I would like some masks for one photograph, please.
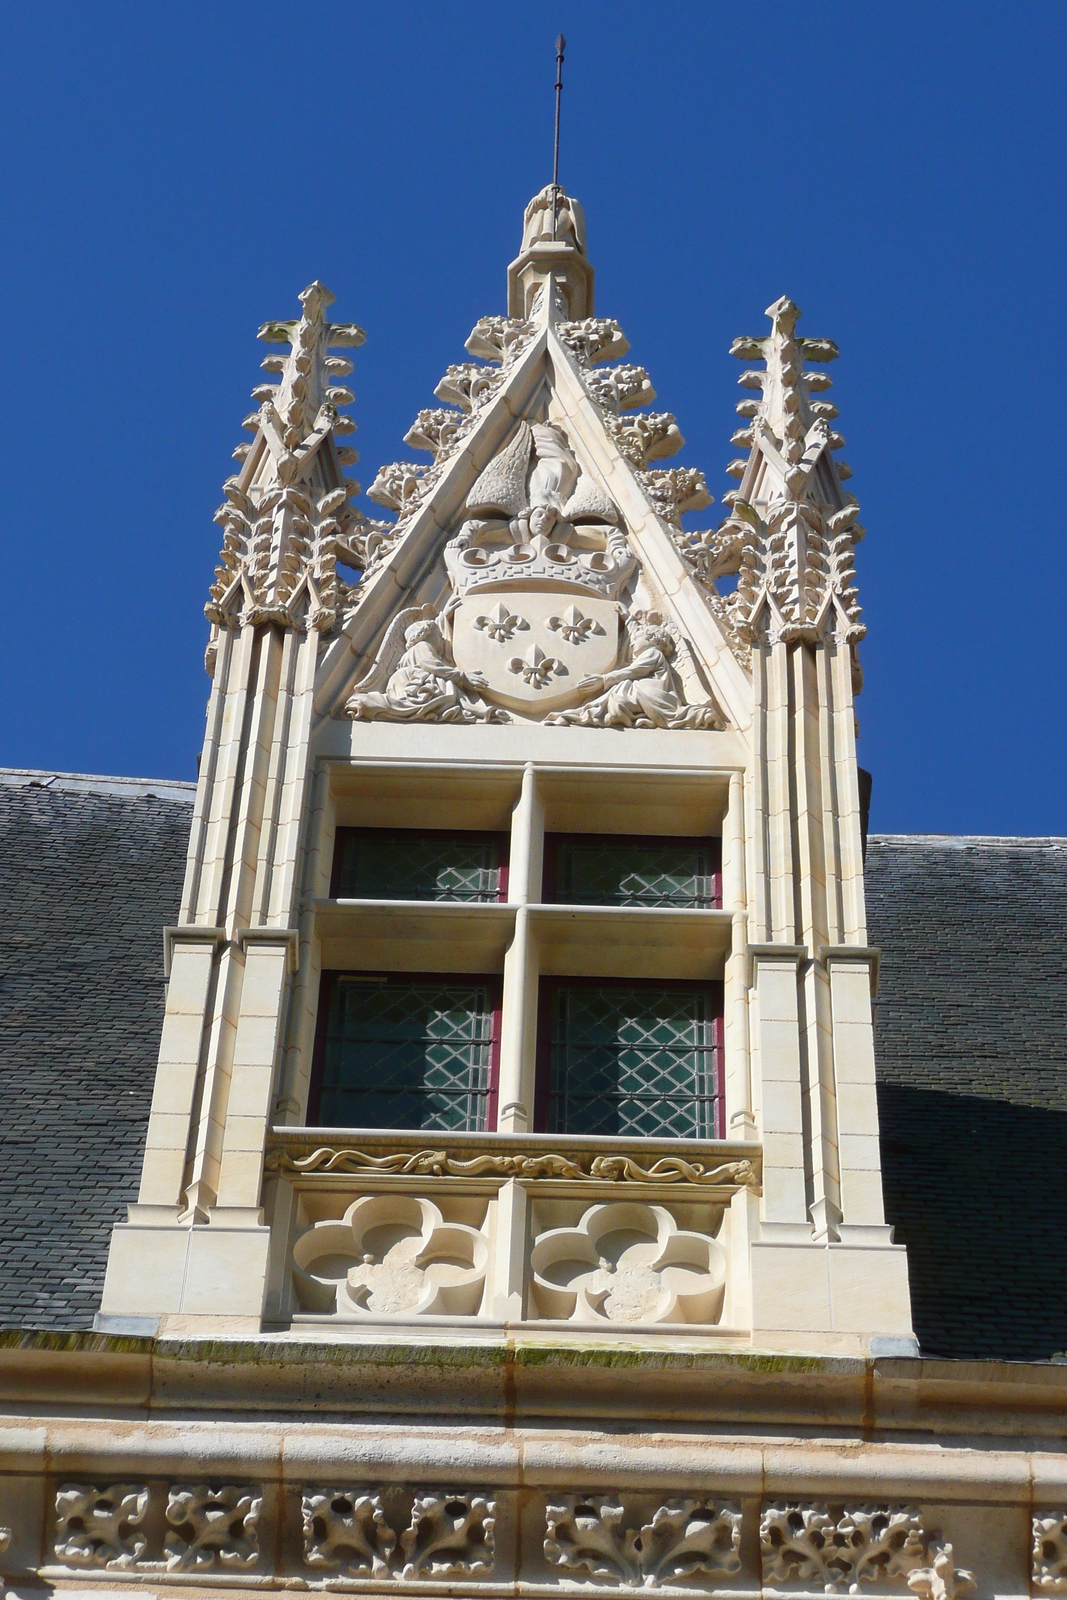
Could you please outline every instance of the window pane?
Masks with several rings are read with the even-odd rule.
[[[352,833],[343,838],[337,894],[344,898],[469,901],[496,901],[499,887],[498,846],[496,838],[473,834],[468,837],[446,837],[407,832],[384,832]]]
[[[716,1125],[715,1009],[711,992],[703,987],[662,989],[560,985],[555,989],[552,1008],[550,1084],[550,1132],[692,1138],[714,1138]]]
[[[607,836],[557,841],[557,901],[574,904],[696,907],[714,907],[717,901],[710,844],[668,839],[643,841],[619,840]]]
[[[492,1003],[488,985],[375,982],[340,979],[335,984],[328,1022],[319,1117],[321,1125],[374,1128],[482,1130],[485,1126],[490,1080],[492,1033]]]

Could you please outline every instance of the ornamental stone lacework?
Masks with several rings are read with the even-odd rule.
[[[259,409],[246,419],[255,441],[235,452],[242,464],[217,515],[226,536],[208,611],[216,630],[246,623],[279,622],[329,635],[348,628],[380,568],[409,545],[432,580],[402,581],[394,609],[345,702],[344,713],[359,720],[489,723],[522,719],[617,728],[722,728],[726,718],[696,664],[693,646],[636,549],[632,529],[649,516],[684,564],[729,646],[743,664],[757,636],[812,640],[826,634],[854,644],[862,635],[853,568],[858,506],[842,487],[850,469],[832,458],[845,441],[830,425],[837,408],[817,396],[830,380],[804,367],[838,355],[831,341],[796,336],[798,308],[785,298],[770,307],[771,335],[734,341],[734,354],[765,363],[739,380],[762,395],[738,405],[745,424],[732,438],[750,452],[727,468],[742,481],[720,526],[702,531],[683,529],[682,517],[712,504],[703,474],[694,467],[662,467],[685,443],[672,414],[647,410],[657,396],[645,369],[622,361],[629,346],[616,322],[574,312],[592,307],[580,205],[559,196],[574,226],[558,252],[540,233],[549,203],[542,192],[526,210],[520,275],[511,284],[511,317],[483,317],[466,342],[474,361],[450,367],[434,391],[441,405],[420,411],[404,440],[432,463],[393,462],[379,470],[367,494],[397,520],[369,520],[348,503],[360,488],[340,471],[357,453],[341,441],[355,425],[340,409],[354,398],[342,382],[352,363],[330,350],[364,343],[361,329],[324,320],[331,293],[317,282],[304,291],[299,321],[265,324],[259,337],[291,348],[263,364],[280,381],[256,387]],[[718,580],[737,577],[733,594],[719,593]]]
[[[519,1581],[534,1591],[656,1589],[684,1593],[750,1589],[753,1583],[799,1595],[852,1594],[919,1596],[921,1600],[966,1600],[977,1588],[974,1574],[958,1566],[952,1545],[911,1505],[767,1501],[761,1504],[702,1493],[668,1495],[645,1491],[525,1489],[521,1498],[510,1488],[359,1482],[294,1485],[283,1494],[264,1484],[64,1484],[56,1491],[53,1563],[42,1570],[49,1576],[86,1571],[184,1575],[207,1582],[289,1577],[308,1587],[389,1587],[460,1579],[490,1586]],[[1064,1515],[1059,1511],[1034,1518],[1034,1588],[1061,1593],[1060,1582],[1047,1583],[1041,1541],[1053,1527],[1062,1535]],[[758,1544],[757,1569],[749,1572],[752,1555]]]

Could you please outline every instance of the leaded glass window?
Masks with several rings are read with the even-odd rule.
[[[554,899],[561,903],[592,905],[695,907],[709,908],[721,905],[721,881],[718,875],[718,841],[664,838],[635,838],[606,835],[563,836],[550,839],[550,874],[554,859]]]
[[[334,894],[342,898],[482,902],[499,900],[502,888],[500,841],[496,835],[476,834],[421,833],[413,830],[344,830],[339,840]]]
[[[548,1103],[548,1127],[551,1132],[669,1138],[712,1138],[721,1135],[720,986],[701,985],[647,986],[588,982],[551,984]]]
[[[495,986],[487,981],[380,981],[340,976],[333,981],[325,1030],[318,1118],[320,1125],[367,1128],[485,1130],[492,1075]]]

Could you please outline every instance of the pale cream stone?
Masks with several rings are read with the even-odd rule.
[[[187,1315],[261,1316],[266,1277],[269,1230],[264,1227],[231,1230],[214,1225],[207,1227],[194,1227],[188,1231],[189,1247],[185,1278],[179,1309]]]
[[[902,1246],[891,1246],[880,1249],[854,1249],[842,1244],[829,1246],[829,1274],[832,1326],[835,1330],[866,1334],[911,1335],[911,1317],[906,1252]]]
[[[809,1331],[832,1331],[831,1302],[826,1248],[814,1245],[782,1245],[754,1243],[751,1251],[753,1322],[756,1329],[791,1331],[798,1334]]]
[[[190,1229],[182,1228],[142,1228],[119,1224],[113,1230],[101,1306],[103,1314],[153,1315],[181,1309]]]

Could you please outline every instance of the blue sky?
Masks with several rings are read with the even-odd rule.
[[[616,316],[688,442],[677,463],[703,467],[718,502],[726,489],[739,367],[726,353],[733,336],[764,331],[763,309],[785,291],[805,310],[801,332],[836,339],[843,356],[830,371],[867,534],[857,565],[866,621],[860,755],[875,777],[872,825],[881,830],[1065,834],[1064,606],[1067,559],[1063,510],[1067,103],[1067,9],[1061,4],[672,4],[390,4],[100,4],[9,8],[0,83],[7,398],[0,764],[191,778],[206,706],[204,602],[220,540],[212,519],[260,370],[259,323],[296,314],[298,290],[318,276],[337,294],[334,315],[368,331],[352,377],[363,483],[384,462],[410,454],[401,437],[480,314],[504,310],[505,268],[517,249],[524,203],[551,175],[553,37],[568,36],[561,180],[585,204],[600,314]]]

